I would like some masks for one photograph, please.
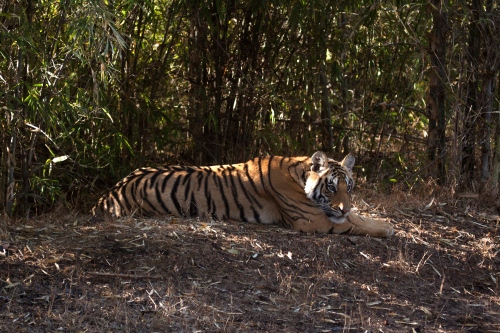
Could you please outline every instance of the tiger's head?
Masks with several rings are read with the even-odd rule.
[[[307,178],[305,188],[305,192],[308,198],[321,207],[330,220],[334,223],[343,223],[350,212],[351,206],[351,192],[354,186],[354,181],[352,177],[352,170],[355,160],[354,156],[349,154],[340,162],[328,158],[325,153],[318,151],[311,158],[311,169],[306,175]]]

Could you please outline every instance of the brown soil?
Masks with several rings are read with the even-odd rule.
[[[38,219],[0,225],[4,254],[0,256],[0,332],[312,332],[500,332],[500,299],[498,282],[500,278],[500,243],[498,215],[476,212],[459,203],[443,205],[435,202],[429,207],[400,207],[385,215],[379,207],[371,210],[383,217],[389,217],[396,227],[396,235],[389,239],[303,234],[274,227],[231,222],[214,222],[165,218],[147,219],[124,219],[95,224],[89,222],[90,216],[55,213]]]

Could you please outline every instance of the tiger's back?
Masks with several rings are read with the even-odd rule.
[[[272,156],[256,158],[245,163],[230,165],[195,167],[189,166],[174,166],[158,168],[141,168],[135,171],[116,184],[110,191],[99,200],[92,210],[93,215],[105,214],[119,217],[139,213],[143,215],[165,215],[169,214],[181,217],[202,217],[211,216],[216,219],[269,224],[276,224],[307,232],[353,233],[355,229],[365,232],[352,224],[348,218],[350,211],[350,193],[354,184],[351,173],[355,158],[349,155],[340,163],[330,159],[322,152],[317,152],[311,157],[282,157]]]
[[[270,223],[280,223],[280,217],[275,201],[271,199],[272,191],[280,184],[272,184],[271,177],[279,177],[282,171],[271,171],[276,166],[289,166],[291,159],[282,157],[264,157],[254,159],[245,163],[229,165],[197,167],[187,166],[176,166],[156,168],[140,168],[129,175],[112,188],[109,193],[101,198],[93,209],[94,215],[104,212],[117,217],[129,215],[136,212],[147,215],[161,215],[170,214],[181,217],[198,217],[211,216],[221,220],[229,219],[247,222]],[[306,158],[294,159],[293,163],[302,163]]]

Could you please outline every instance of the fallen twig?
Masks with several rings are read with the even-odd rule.
[[[116,273],[96,272],[89,272],[86,274],[95,275],[93,276],[112,277],[124,278],[137,279],[165,279],[165,276],[155,275],[146,275],[128,274]]]

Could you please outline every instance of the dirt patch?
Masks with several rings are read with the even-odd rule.
[[[278,228],[251,224],[158,218],[154,219],[125,219],[96,224],[88,223],[90,216],[54,214],[35,220],[12,223],[5,227],[0,262],[0,332],[197,332],[488,332],[500,332],[500,300],[498,282],[500,275],[498,216],[472,211],[459,205],[433,203],[428,207],[400,208],[388,215],[378,208],[379,215],[390,218],[398,231],[391,239],[303,234]]]

